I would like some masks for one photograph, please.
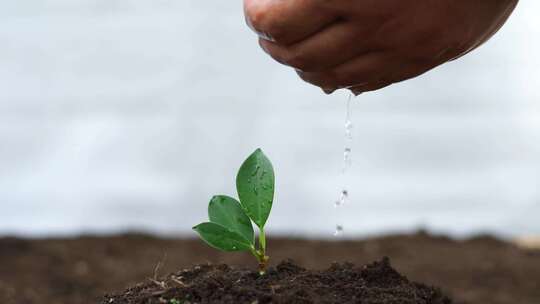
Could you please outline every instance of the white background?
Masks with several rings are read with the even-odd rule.
[[[346,92],[325,96],[318,89],[299,81],[293,71],[272,61],[259,50],[255,36],[245,27],[240,1],[31,0],[0,1],[0,234],[50,235],[89,232],[112,232],[133,229],[190,236],[190,227],[206,218],[207,200],[216,193],[235,195],[234,179],[239,165],[256,147],[262,147],[274,163],[277,177],[276,201],[267,229],[270,233],[331,236],[337,221],[344,225],[347,237],[422,227],[464,236],[485,231],[507,236],[540,233],[540,57],[540,2],[522,0],[512,19],[491,41],[469,56],[443,66],[419,78],[356,98],[353,110],[354,134],[352,175],[345,182],[340,178]],[[343,183],[348,183],[351,200],[340,215],[332,207]]]

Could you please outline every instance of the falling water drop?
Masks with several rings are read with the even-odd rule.
[[[339,225],[336,225],[335,229],[334,236],[342,236],[344,232],[344,230],[343,226],[338,224]]]
[[[349,119],[347,119],[345,125],[345,137],[348,139],[352,139],[353,124],[352,123]]]
[[[346,147],[344,150],[343,157],[344,166],[343,170],[347,170],[348,168],[352,166],[352,150],[350,147]]]
[[[340,197],[340,201],[342,205],[346,203],[347,203],[348,199],[348,191],[346,190],[342,190]]]
[[[334,207],[339,207],[345,205],[348,201],[348,191],[346,190],[342,190],[339,199],[334,203]]]

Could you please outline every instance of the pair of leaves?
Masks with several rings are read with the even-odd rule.
[[[207,244],[214,248],[226,251],[242,251],[254,249],[254,233],[251,220],[262,229],[268,218],[272,206],[275,180],[273,169],[269,160],[259,148],[254,153],[250,155],[242,165],[238,173],[236,181],[238,194],[240,198],[240,202],[233,198],[226,196],[214,196],[209,203],[208,212],[210,222],[201,223],[193,228]]]
[[[240,206],[240,204],[236,199],[226,196],[214,196],[209,203],[208,212],[210,222],[201,223],[193,228],[198,232],[204,241],[214,248],[226,251],[241,251],[248,250],[253,246],[254,240],[254,231],[250,220]]]

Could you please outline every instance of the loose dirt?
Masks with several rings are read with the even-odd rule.
[[[225,263],[236,269],[256,269],[256,262],[249,254],[220,252],[209,247],[197,239],[167,239],[135,234],[107,237],[85,237],[66,239],[49,239],[35,240],[8,238],[0,238],[0,304],[83,304],[100,303],[104,295],[122,291],[141,282],[151,283],[151,279],[157,278],[202,264],[211,263],[215,265]],[[393,267],[412,281],[422,282],[430,286],[437,286],[457,304],[540,304],[540,249],[522,249],[512,244],[485,235],[465,240],[456,240],[445,237],[419,233],[411,235],[394,235],[355,241],[329,241],[269,237],[268,242],[271,263],[275,268],[280,261],[291,259],[306,269],[326,269],[335,261],[364,265],[380,260],[384,256],[389,256]]]
[[[351,264],[335,264],[325,271],[309,271],[289,261],[282,262],[262,276],[251,270],[241,270],[232,268],[224,264],[219,266],[202,265],[170,275],[163,279],[141,284],[115,296],[106,296],[101,304],[151,304],[174,303],[229,304],[248,303],[267,304],[271,303],[280,304],[298,303],[303,304],[352,304],[356,303],[369,304],[450,304],[450,300],[441,294],[439,290],[420,284],[411,282],[391,267],[389,258],[384,259],[361,268],[356,268]]]

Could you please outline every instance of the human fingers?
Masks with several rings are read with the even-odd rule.
[[[380,82],[376,82],[357,86],[350,87],[349,89],[353,94],[357,96],[361,94],[366,92],[378,90],[393,84],[392,82],[386,81],[378,81]]]
[[[348,89],[356,95],[366,92],[378,90],[387,86],[407,80],[416,77],[425,73],[437,66],[437,62],[409,62],[407,58],[400,58],[399,63],[395,65],[397,68],[383,76],[379,79],[370,81],[366,83],[349,87]]]
[[[263,38],[283,44],[290,44],[300,41],[333,23],[339,19],[338,12],[330,7],[326,1],[310,0],[244,0],[244,10],[247,23],[251,28]]]
[[[323,71],[332,68],[350,60],[355,57],[372,50],[373,45],[369,41],[370,28],[367,26],[361,26],[347,22],[338,22],[301,41],[291,45],[284,45],[263,39],[259,40],[261,47],[272,57],[277,61],[305,72]]]
[[[298,75],[305,81],[322,88],[326,91],[332,91],[336,89],[354,86],[364,85],[372,82],[379,81],[385,77],[395,68],[398,63],[393,55],[387,52],[372,52],[360,56],[338,66],[331,70],[316,72],[305,72],[297,70]]]

